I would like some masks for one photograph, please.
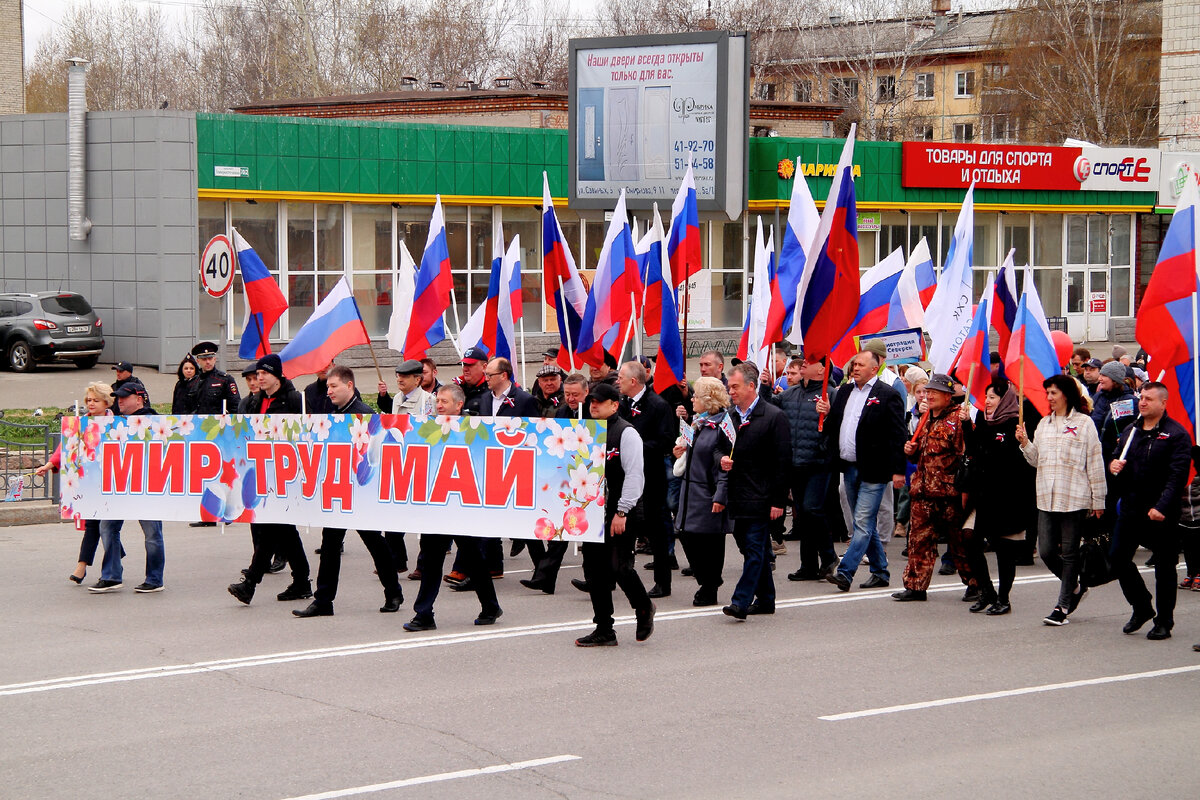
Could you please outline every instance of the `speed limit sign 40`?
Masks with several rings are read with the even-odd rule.
[[[217,235],[212,238],[205,247],[200,264],[200,283],[206,293],[215,298],[223,297],[231,288],[236,268],[236,256],[229,238],[224,235]]]

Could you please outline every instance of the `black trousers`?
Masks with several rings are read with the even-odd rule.
[[[554,588],[564,557],[568,549],[568,543],[560,540],[550,541],[544,547],[541,542],[530,541],[526,543],[532,558],[535,554],[535,549],[543,551],[541,555],[535,558],[535,566],[532,577],[533,582],[545,583]]]
[[[588,586],[594,613],[594,621],[598,630],[612,631],[614,622],[613,590],[615,585],[620,587],[635,611],[648,609],[651,604],[647,591],[634,566],[634,547],[637,534],[632,525],[627,525],[625,532],[616,537],[609,533],[611,520],[606,520],[604,541],[599,543],[586,543],[582,544],[584,576]]]
[[[454,537],[456,541],[461,538],[464,542],[473,542],[482,557],[489,574],[501,575],[504,570],[503,542],[500,538],[484,537]],[[468,574],[463,552],[464,547],[460,542],[457,554],[452,564],[452,571]]]
[[[405,540],[405,533],[386,531],[383,535],[391,553],[397,571],[404,571],[408,569],[408,558]]]
[[[1010,592],[1014,581],[1018,557],[1026,546],[1025,540],[1012,540],[997,536],[982,536],[976,530],[975,535],[965,539],[970,574],[981,592],[983,598],[1008,604],[1010,597]],[[985,551],[985,541],[990,542],[996,555],[998,579],[998,587],[993,586]]]
[[[793,506],[794,528],[798,528],[800,539],[800,572],[815,578],[819,570],[838,562],[826,513],[829,484],[838,475],[823,467],[793,466],[791,472],[791,494]]]
[[[642,534],[646,536],[651,550],[654,566],[654,583],[664,591],[671,591],[673,555],[670,551],[674,532],[667,505],[665,476],[658,476],[652,481],[648,475],[642,501],[644,518],[640,526]],[[653,467],[657,459],[652,458],[646,466],[647,471]]]
[[[247,576],[248,580],[255,584],[261,582],[276,554],[284,558],[290,567],[293,583],[306,582],[310,579],[310,568],[299,533],[295,525],[274,523],[250,523],[253,548],[253,553]]]
[[[726,535],[713,533],[689,533],[680,531],[680,540],[696,580],[701,590],[715,592],[723,583],[722,575],[724,566],[726,543]]]
[[[476,537],[423,534],[420,538],[419,564],[421,571],[421,581],[414,607],[415,618],[428,622],[434,620],[434,606],[442,581],[442,570],[451,540],[457,544],[458,552],[455,562],[456,566],[461,564],[463,573],[468,577],[480,603],[482,613],[498,611],[499,606],[492,577],[483,560],[480,539]]]
[[[1125,598],[1136,611],[1144,613],[1156,612],[1155,623],[1169,629],[1173,627],[1173,614],[1176,603],[1178,587],[1177,567],[1179,552],[1178,527],[1172,523],[1152,521],[1144,517],[1129,515],[1118,518],[1109,555],[1113,573],[1117,578]],[[1134,561],[1139,545],[1144,545],[1154,553],[1155,593],[1152,597]]]
[[[316,603],[331,606],[338,589],[343,542],[347,532],[345,529],[324,528],[322,534],[321,553],[314,596]],[[396,567],[389,549],[380,531],[359,531],[359,535],[371,556],[387,599],[404,596],[398,582]]]

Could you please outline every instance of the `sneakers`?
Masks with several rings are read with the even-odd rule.
[[[307,580],[303,582],[294,582],[288,586],[285,590],[277,595],[277,600],[282,601],[289,601],[307,599],[312,597],[311,583]]]
[[[780,542],[776,542],[772,541],[772,552],[776,555],[786,555],[788,551],[785,543],[781,541]]]
[[[133,589],[137,593],[150,593],[161,592],[165,589],[163,585],[152,585],[144,582]]]
[[[123,581],[105,580],[102,579],[92,586],[88,587],[88,591],[95,593],[101,593],[118,590],[123,586]]]
[[[598,628],[590,634],[575,640],[575,644],[580,647],[618,646],[618,641],[614,631],[610,630],[605,631]]]
[[[467,579],[467,576],[463,573],[456,571],[451,571],[451,572],[443,576],[442,581],[452,584],[461,582]]]
[[[1179,589],[1185,589],[1190,590],[1194,588],[1196,583],[1196,576],[1189,575],[1183,579],[1179,585]]]
[[[1051,626],[1062,626],[1070,623],[1066,612],[1061,608],[1056,606],[1049,615],[1043,619],[1044,624]]]

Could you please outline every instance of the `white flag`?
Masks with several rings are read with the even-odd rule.
[[[403,353],[415,294],[416,265],[403,240],[397,243],[400,263],[398,273],[394,275],[392,301],[392,311],[386,340],[389,348]]]
[[[972,256],[974,225],[973,210],[973,182],[966,194],[957,221],[945,264],[935,292],[925,313],[925,329],[931,337],[929,359],[937,373],[948,373],[958,351],[968,334],[973,318],[973,295]]]

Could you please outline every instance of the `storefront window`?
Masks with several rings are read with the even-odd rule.
[[[884,258],[897,248],[903,248],[906,260],[909,251],[907,247],[908,241],[908,217],[898,212],[882,212],[881,229],[879,239],[879,249],[880,259]]]
[[[1034,271],[1034,281],[1046,315],[1048,317],[1062,316],[1063,309],[1062,296],[1062,271],[1058,269],[1039,269]],[[1021,284],[1017,284],[1019,290]]]
[[[1130,270],[1126,268],[1115,268],[1111,270],[1110,316],[1130,316],[1130,289],[1131,283]]]
[[[351,228],[352,290],[369,334],[373,337],[386,336],[392,308],[392,208],[387,205],[353,205],[351,209]]]
[[[521,301],[525,332],[540,332],[542,328],[542,295],[541,214],[533,207],[509,207],[502,210],[505,240],[511,242],[513,236],[520,235],[521,282],[522,286]]]
[[[741,272],[717,272],[712,274],[712,290],[711,323],[713,328],[740,328],[743,322],[742,313],[743,280]]]
[[[317,256],[317,269],[321,272],[333,272],[340,273],[344,271],[344,206],[340,204],[315,204],[315,221]]]
[[[1015,250],[1013,258],[1014,265],[1022,265],[1030,263],[1030,215],[1021,213],[1010,213],[1001,216],[1001,220],[1003,235],[1000,257],[1004,260],[1010,250]]]
[[[873,231],[859,231],[857,235],[858,243],[859,263],[860,269],[873,267],[877,262],[876,251],[876,246],[878,234]]]
[[[1128,266],[1130,262],[1130,245],[1132,216],[1127,214],[1117,214],[1110,217],[1111,233],[1111,246],[1112,250],[1111,265],[1116,266]]]
[[[1108,253],[1109,217],[1105,215],[1068,215],[1068,264],[1106,265],[1108,261]],[[1126,236],[1126,252],[1128,249],[1128,240]]]
[[[911,254],[912,250],[917,246],[921,239],[925,238],[931,257],[935,264],[941,264],[938,249],[938,213],[910,213],[909,240],[907,254]]]
[[[993,213],[977,213],[975,215],[974,238],[972,252],[972,262],[975,267],[998,267],[997,252],[997,223],[998,215]]]
[[[1056,214],[1036,214],[1034,218],[1034,266],[1062,266],[1062,215]]]
[[[249,203],[241,201],[233,201],[230,205],[232,227],[237,230],[262,260],[274,281],[279,282],[278,241],[278,204],[274,202]],[[245,293],[242,274],[239,269],[227,299],[229,303],[229,325],[226,333],[230,341],[240,341]],[[278,322],[269,333],[269,339],[277,341],[282,338],[281,327]]]

